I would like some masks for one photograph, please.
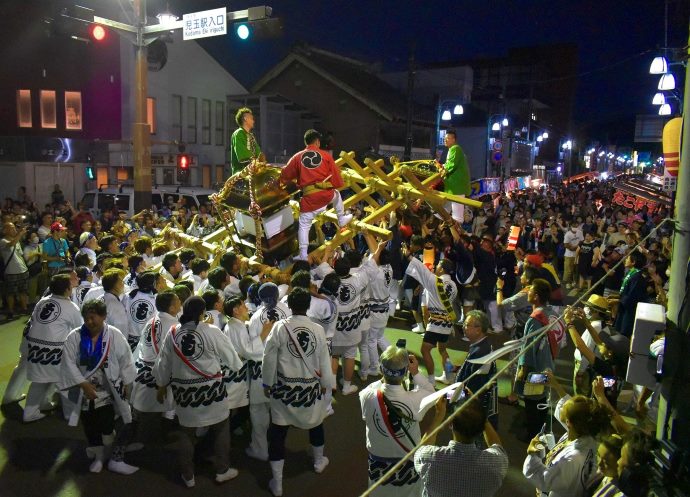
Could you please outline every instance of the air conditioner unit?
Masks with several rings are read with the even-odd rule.
[[[657,358],[650,356],[650,346],[655,336],[664,332],[666,325],[665,311],[663,306],[656,304],[638,303],[636,310],[635,320],[631,342],[631,352],[627,372],[626,381],[636,385],[641,385],[650,388],[654,388],[657,382],[656,376],[657,368]]]

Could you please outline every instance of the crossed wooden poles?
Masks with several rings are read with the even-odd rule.
[[[353,219],[349,225],[339,231],[330,241],[325,241],[321,226],[328,221],[337,223],[337,216],[332,208],[316,216],[314,221],[320,246],[309,255],[318,257],[329,246],[338,246],[349,241],[360,231],[366,231],[382,239],[390,239],[392,233],[386,228],[380,226],[381,221],[385,221],[389,215],[404,204],[408,205],[420,200],[426,203],[440,216],[446,221],[452,221],[444,206],[449,201],[457,202],[473,207],[482,207],[482,202],[432,189],[441,179],[441,173],[421,169],[431,161],[398,162],[394,157],[391,161],[393,169],[389,174],[384,171],[384,161],[380,159],[376,161],[365,159],[363,167],[356,161],[354,152],[342,152],[336,162],[345,183],[344,189],[350,189],[355,193],[344,201],[345,209],[351,208],[363,200],[368,206],[366,215],[362,220]],[[175,228],[166,228],[166,237],[179,246],[191,247],[204,256],[213,256],[216,263],[220,256],[228,250],[228,246],[239,240],[239,234],[232,232],[234,227],[227,225],[202,239],[186,234]],[[276,281],[282,283],[290,281],[288,275],[273,267],[265,265],[256,255],[248,258],[238,254],[243,264],[268,274]],[[376,195],[384,201],[383,205],[376,199]],[[294,209],[296,218],[299,210]],[[419,176],[428,176],[421,180]]]

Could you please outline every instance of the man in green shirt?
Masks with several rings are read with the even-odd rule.
[[[253,159],[257,159],[263,162],[265,158],[254,136],[251,132],[254,127],[254,117],[251,109],[244,107],[237,111],[235,118],[238,128],[232,133],[230,144],[230,160],[231,174],[236,174],[250,164]]]
[[[446,132],[444,143],[448,150],[446,161],[443,165],[442,175],[444,179],[444,192],[464,197],[470,195],[471,191],[469,169],[466,156],[463,151],[457,143],[456,133],[453,129]],[[464,205],[456,202],[452,202],[451,209],[452,218],[461,223],[464,221]]]

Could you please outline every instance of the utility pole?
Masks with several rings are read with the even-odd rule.
[[[410,44],[408,62],[408,73],[407,96],[406,134],[406,138],[403,159],[405,161],[410,161],[413,143],[413,130],[412,123],[414,112],[414,99],[415,65],[415,43],[413,40]]]
[[[685,286],[690,249],[690,202],[688,198],[690,194],[690,126],[688,122],[690,115],[690,65],[686,65],[685,83],[682,114],[684,119],[681,141],[681,153],[678,174],[675,201],[673,246],[668,296],[667,318],[678,325],[679,313],[685,294]],[[659,411],[657,421],[657,438],[663,439],[672,438],[674,442],[686,448],[688,447],[688,434],[690,423],[688,419],[690,412],[678,405],[669,406],[666,398],[663,394],[660,398]],[[669,385],[673,382],[673,378],[664,378],[662,391],[668,391]],[[670,407],[674,407],[669,416],[670,430],[665,432],[667,414]],[[688,368],[687,362],[683,359],[679,368]],[[687,397],[678,401],[687,403]],[[689,27],[689,45],[690,43],[690,25]],[[686,55],[690,55],[689,47]],[[680,330],[681,334],[686,331]]]
[[[135,212],[150,208],[152,200],[151,193],[152,189],[150,128],[147,122],[148,71],[147,56],[147,45],[145,41],[143,29],[147,23],[146,0],[134,0],[135,23],[137,28],[135,45],[136,49],[135,70],[135,118],[132,131],[133,135],[134,175],[134,208]]]

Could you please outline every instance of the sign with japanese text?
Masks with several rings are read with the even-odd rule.
[[[657,206],[657,202],[651,201],[639,196],[637,196],[618,190],[614,194],[612,200],[614,204],[622,206],[629,209],[633,209],[637,211],[641,210],[643,206],[647,206],[650,212],[654,210]]]
[[[189,40],[220,35],[225,35],[227,32],[227,16],[226,7],[191,13],[183,15],[183,40]]]

